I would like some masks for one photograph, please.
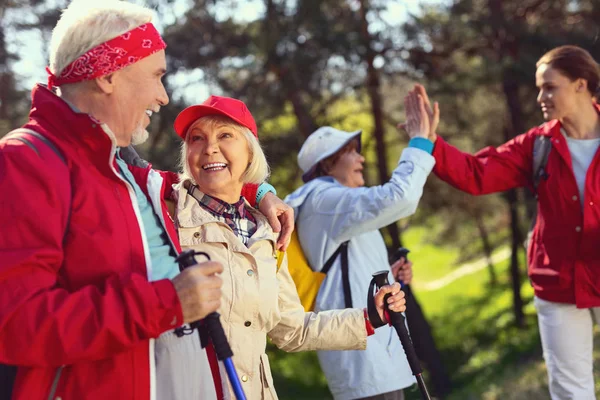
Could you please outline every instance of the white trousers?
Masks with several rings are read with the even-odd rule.
[[[550,393],[552,400],[595,400],[593,368],[593,323],[600,321],[600,308],[578,309],[576,305],[552,302],[535,297],[534,303],[538,313],[538,320],[544,357],[548,372]]]
[[[201,348],[198,332],[194,330],[193,334],[177,337],[174,331],[166,331],[155,340],[155,358],[156,362],[157,400],[188,400],[193,399],[212,400],[217,398],[211,370],[206,351]]]

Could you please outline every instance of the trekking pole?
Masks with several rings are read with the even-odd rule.
[[[399,247],[395,252],[393,256],[393,261],[392,263],[397,261],[401,259],[400,258],[404,257],[406,263],[407,262],[408,262],[407,256],[410,251],[410,250],[404,247]],[[401,289],[404,289],[406,285],[401,279],[399,282],[401,286]],[[393,278],[396,279],[396,277]]]
[[[194,322],[190,324],[192,331],[195,327],[199,333],[202,349],[208,345],[206,335],[209,336],[213,344],[218,360],[222,361],[224,365],[235,396],[237,400],[247,400],[232,359],[233,353],[228,342],[219,318],[221,314],[214,312],[206,316],[203,320]],[[204,252],[196,252],[192,250],[185,250],[176,259],[180,265],[181,270],[197,264],[195,259],[195,255],[203,255],[210,261],[210,256]],[[176,333],[179,337],[184,334],[179,334],[176,329]],[[203,332],[205,328],[206,332]]]
[[[422,369],[405,324],[405,316],[401,313],[390,310],[386,300],[392,295],[388,293],[384,298],[384,303],[390,323],[396,331],[399,337],[405,353],[412,372],[416,378],[423,400],[431,400],[422,375]],[[389,284],[388,277],[389,270],[385,270],[374,273],[369,287],[368,298],[368,302],[374,302],[373,293],[373,285],[378,289]]]

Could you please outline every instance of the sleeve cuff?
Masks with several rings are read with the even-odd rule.
[[[263,182],[258,188],[256,196],[256,205],[258,206],[263,197],[267,194],[265,193],[271,192],[275,195],[277,195],[277,193],[274,187],[268,183],[267,182]]]
[[[369,319],[367,309],[363,309],[364,315],[365,324],[367,335],[367,336],[371,336],[372,335],[375,333],[375,330]]]
[[[163,316],[160,321],[159,333],[171,330],[183,324],[183,314],[179,298],[172,282],[168,279],[163,279],[158,281],[152,282],[154,289],[162,304],[161,305],[165,311]]]
[[[434,143],[427,139],[420,137],[415,137],[409,140],[409,147],[413,147],[418,148],[428,153],[428,154],[432,154],[434,146]]]

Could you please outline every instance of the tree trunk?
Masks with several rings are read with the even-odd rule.
[[[374,135],[376,143],[377,165],[378,169],[379,179],[382,184],[389,180],[389,174],[387,166],[387,155],[385,147],[384,135],[383,110],[383,103],[380,91],[381,89],[381,82],[379,73],[375,67],[374,62],[376,54],[372,46],[372,39],[368,29],[367,13],[369,8],[368,0],[360,0],[361,26],[361,33],[366,53],[365,58],[367,65],[367,91],[370,99],[374,124]],[[391,242],[392,249],[397,249],[401,242],[399,229],[396,220],[387,227],[392,243]]]
[[[302,134],[306,138],[318,128],[315,122],[302,99],[301,93],[301,86],[298,79],[294,74],[293,68],[287,68],[284,64],[284,60],[277,53],[275,44],[279,35],[278,15],[276,5],[273,0],[266,1],[266,17],[263,26],[266,38],[273,38],[274,43],[267,44],[268,56],[266,70],[275,73],[282,86],[287,99],[292,105],[296,117],[298,121],[298,125]]]
[[[488,266],[488,269],[490,277],[490,286],[497,286],[497,277],[494,266],[492,260],[492,252],[493,250],[489,239],[489,235],[484,223],[482,213],[476,210],[474,217],[478,228]]]
[[[510,210],[511,226],[511,264],[510,268],[513,296],[513,306],[516,326],[522,328],[524,324],[523,300],[521,294],[521,277],[518,259],[518,253],[522,248],[522,235],[519,224],[519,220],[517,210],[517,193],[514,189],[507,192],[506,197]],[[503,77],[503,88],[509,112],[511,125],[504,130],[506,141],[510,140],[519,132],[524,132],[522,109],[520,103],[518,91],[518,85],[514,80],[510,78],[510,72],[505,70]]]
[[[516,192],[514,189],[507,192],[505,197],[509,205],[511,222],[511,261],[510,268],[511,284],[513,295],[513,310],[515,318],[515,323],[517,327],[522,328],[525,326],[524,321],[524,314],[523,309],[524,303],[521,294],[521,275],[518,258],[518,253],[522,248],[522,236],[520,230],[517,212],[517,197]]]

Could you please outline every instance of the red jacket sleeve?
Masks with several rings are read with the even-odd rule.
[[[245,184],[242,189],[242,196],[249,202],[252,207],[256,207],[256,197],[259,185],[255,184]]]
[[[533,140],[534,134],[533,130],[527,133],[518,136],[497,148],[491,147],[486,147],[474,155],[463,152],[446,142],[440,136],[436,141],[433,153],[436,161],[434,172],[440,179],[460,190],[475,195],[479,195],[505,191],[513,188],[531,185]]]
[[[166,280],[149,283],[144,275],[134,274],[127,276],[112,276],[97,285],[85,286],[74,292],[66,291],[61,284],[60,268],[63,263],[62,242],[70,204],[69,175],[67,168],[49,149],[39,146],[39,156],[31,149],[17,141],[12,140],[4,146],[0,143],[0,245],[0,362],[28,366],[55,366],[105,358],[132,347],[182,323],[182,314],[177,295],[171,282]]]

